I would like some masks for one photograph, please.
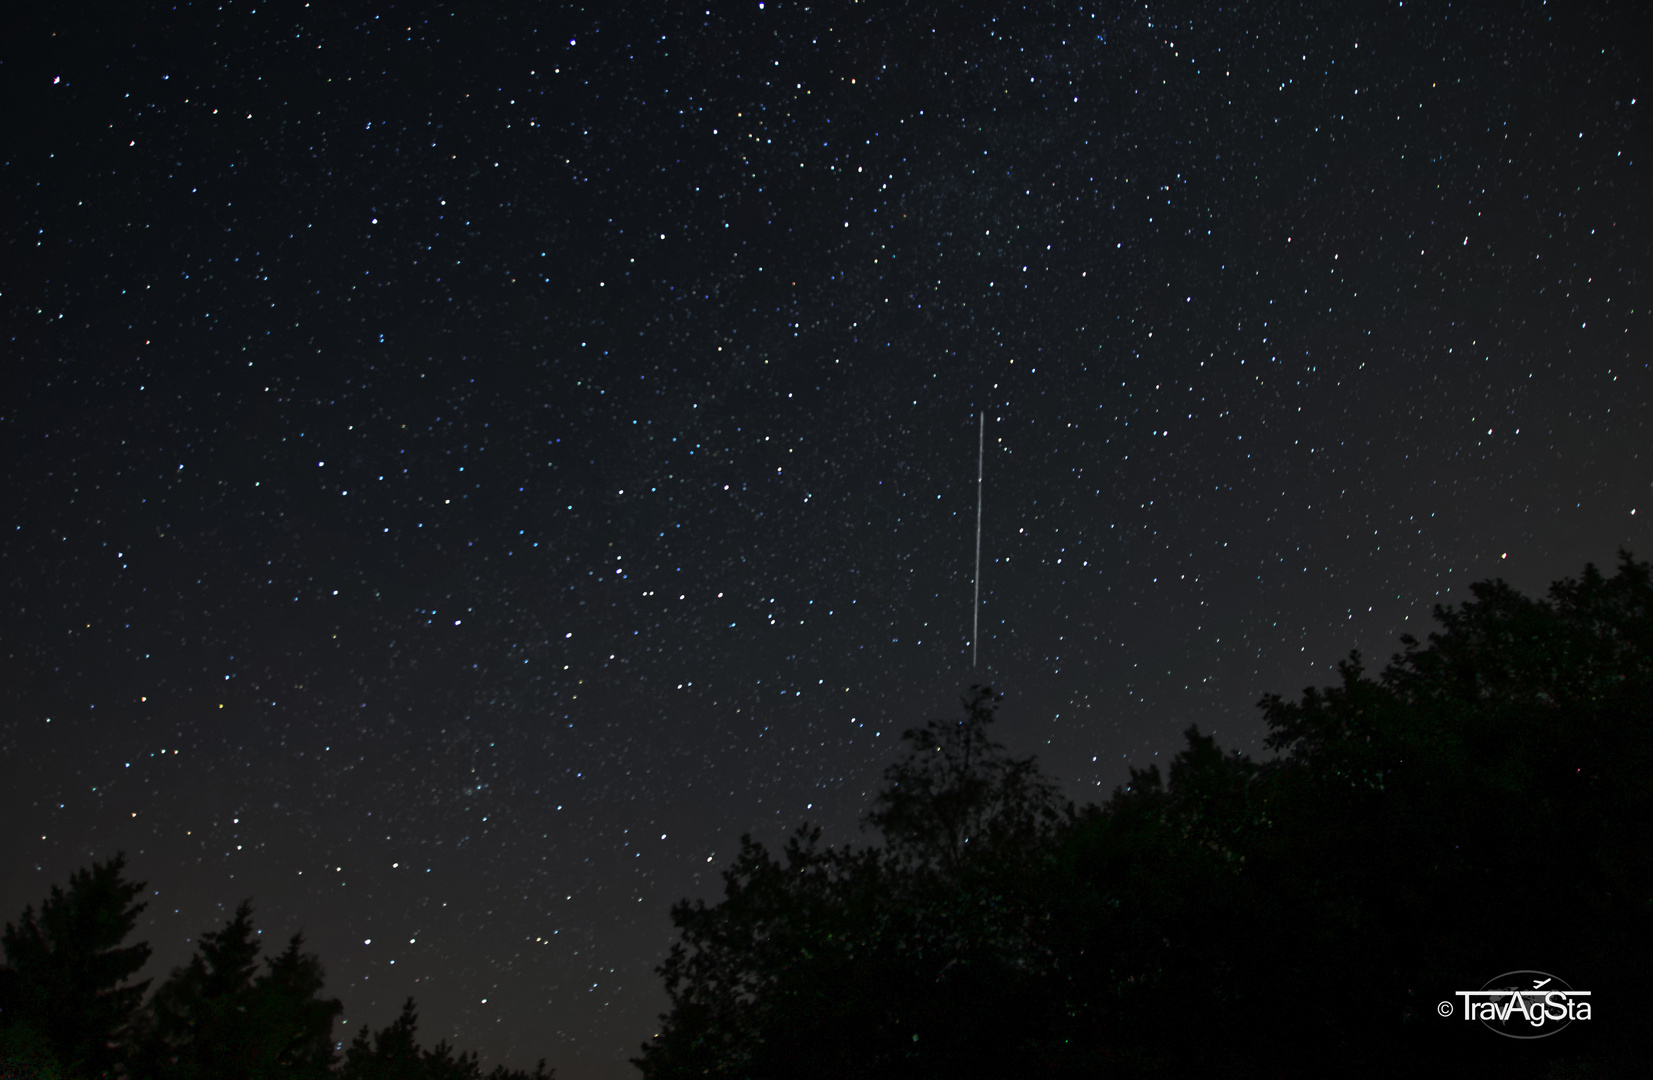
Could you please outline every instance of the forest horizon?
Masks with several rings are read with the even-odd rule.
[[[1191,727],[1168,769],[1139,768],[1102,803],[1075,804],[1031,757],[1013,756],[990,733],[1001,694],[978,684],[961,698],[961,715],[913,726],[864,819],[881,843],[829,844],[806,822],[777,853],[748,836],[722,874],[722,899],[682,900],[671,913],[679,938],[659,969],[672,1005],[634,1063],[645,1078],[889,1077],[1100,1076],[1375,1076],[1449,1069],[1458,1076],[1589,1077],[1621,1075],[1652,1033],[1640,974],[1653,902],[1653,696],[1653,567],[1623,551],[1611,578],[1589,565],[1535,600],[1494,579],[1472,586],[1473,601],[1436,608],[1437,629],[1424,640],[1403,635],[1400,652],[1375,676],[1354,653],[1339,665],[1339,684],[1263,699],[1271,757],[1255,761]],[[325,996],[323,964],[295,934],[277,956],[262,955],[250,901],[199,939],[194,958],[162,980],[131,981],[151,955],[147,943],[127,944],[146,894],[119,853],[84,870],[5,928],[0,984],[0,1060],[10,1076],[358,1080],[548,1080],[555,1070],[482,1072],[476,1052],[420,1045],[415,1001],[390,1026],[334,1040],[341,1001]],[[1535,971],[1552,1012],[1542,1011],[1485,980]]]

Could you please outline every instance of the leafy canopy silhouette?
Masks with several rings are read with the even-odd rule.
[[[988,734],[999,695],[973,686],[960,718],[911,729],[866,820],[883,841],[859,848],[823,843],[819,829],[802,826],[776,855],[745,836],[716,903],[682,901],[672,910],[679,937],[661,968],[672,1007],[636,1062],[646,1077],[1353,1076],[1415,1075],[1581,1077],[1623,1075],[1653,1042],[1653,1008],[1641,969],[1653,949],[1653,592],[1651,568],[1623,553],[1611,578],[1590,567],[1533,600],[1499,580],[1475,584],[1470,602],[1434,610],[1439,629],[1424,642],[1403,636],[1402,649],[1376,676],[1351,652],[1333,685],[1261,700],[1271,757],[1256,762],[1190,727],[1170,768],[1135,769],[1102,805],[1067,805],[1033,760],[1011,757]],[[1521,1044],[1437,1015],[1437,1003],[1516,966],[1552,971],[1615,1007],[1559,1038]]]

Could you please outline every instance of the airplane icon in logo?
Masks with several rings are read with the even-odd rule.
[[[1553,976],[1540,980],[1534,980],[1533,985],[1535,990],[1541,988],[1553,979]]]

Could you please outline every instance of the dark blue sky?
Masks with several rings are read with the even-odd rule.
[[[666,1002],[652,968],[672,938],[667,909],[681,895],[711,895],[742,831],[773,841],[807,818],[848,840],[904,728],[941,713],[976,679],[1006,691],[1000,735],[1089,799],[1175,749],[1190,722],[1238,749],[1259,749],[1258,697],[1318,682],[1354,647],[1380,662],[1472,581],[1499,575],[1528,590],[1649,543],[1647,84],[1630,4],[829,4],[313,6],[285,2],[46,7],[8,18],[4,58],[4,452],[0,906],[10,918],[77,867],[122,847],[155,894],[143,924],[161,974],[249,894],[268,937],[303,927],[348,1009],[342,1040],[417,996],[426,1032],[520,1067],[543,1055],[568,1079],[619,1077]],[[978,409],[987,412],[980,670],[969,670]]]

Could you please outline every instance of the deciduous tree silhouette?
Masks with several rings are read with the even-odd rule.
[[[1364,972],[1343,1020],[1327,1023],[1344,1043],[1371,1039],[1374,1029],[1354,1016],[1402,1017],[1416,1054],[1441,1061],[1443,1030],[1428,1017],[1434,988],[1458,986],[1468,973],[1541,967],[1620,1004],[1615,1018],[1567,1032],[1572,1048],[1611,1053],[1651,1034],[1645,981],[1625,959],[1653,948],[1647,915],[1653,911],[1653,626],[1649,566],[1623,553],[1612,579],[1588,565],[1581,577],[1554,583],[1544,600],[1525,597],[1500,580],[1475,584],[1470,602],[1434,611],[1441,628],[1423,644],[1411,637],[1378,677],[1368,677],[1354,655],[1340,667],[1341,686],[1305,692],[1297,703],[1271,696],[1263,701],[1273,748],[1284,754],[1276,783],[1276,821],[1258,861],[1275,894],[1295,901],[1302,923],[1335,948],[1321,950],[1320,982],[1332,978],[1331,967]],[[1561,1040],[1545,1040],[1543,1053],[1554,1053]]]
[[[1273,759],[1255,763],[1191,729],[1168,770],[1139,770],[1101,806],[1063,807],[1031,759],[1010,758],[985,735],[997,696],[974,687],[961,720],[913,729],[869,816],[885,844],[853,851],[821,844],[819,831],[803,828],[777,858],[747,838],[716,905],[681,903],[672,912],[682,937],[662,967],[673,1006],[638,1062],[646,1077],[1147,1076],[1618,1076],[1653,1044],[1653,1010],[1642,969],[1653,950],[1653,593],[1651,568],[1623,554],[1612,579],[1589,567],[1535,601],[1496,581],[1475,585],[1471,602],[1435,611],[1441,630],[1404,648],[1376,677],[1351,653],[1334,685],[1261,701]],[[1601,1018],[1534,1047],[1438,1017],[1437,1003],[1511,968],[1543,968],[1613,1004]]]
[[[1035,958],[1030,955],[1023,871],[1063,816],[1054,786],[1039,775],[1031,760],[1013,758],[986,736],[998,695],[976,686],[965,700],[963,720],[933,722],[905,733],[905,754],[891,769],[868,823],[885,833],[886,847],[858,849],[821,845],[819,830],[800,828],[777,858],[748,836],[725,878],[725,900],[714,906],[682,902],[672,912],[683,936],[661,968],[675,1007],[638,1062],[646,1076],[865,1077],[930,1074],[963,1077],[1002,1071],[1016,1042],[994,1035],[1006,1024],[1036,1031]]]
[[[1033,757],[1013,758],[987,733],[1002,697],[989,687],[973,686],[962,702],[963,716],[955,720],[934,720],[903,733],[907,752],[885,772],[885,785],[877,796],[867,822],[885,835],[888,853],[909,866],[933,869],[956,878],[965,875],[969,866],[999,867],[1038,850],[1062,819],[1063,804],[1055,785],[1041,774]]]

